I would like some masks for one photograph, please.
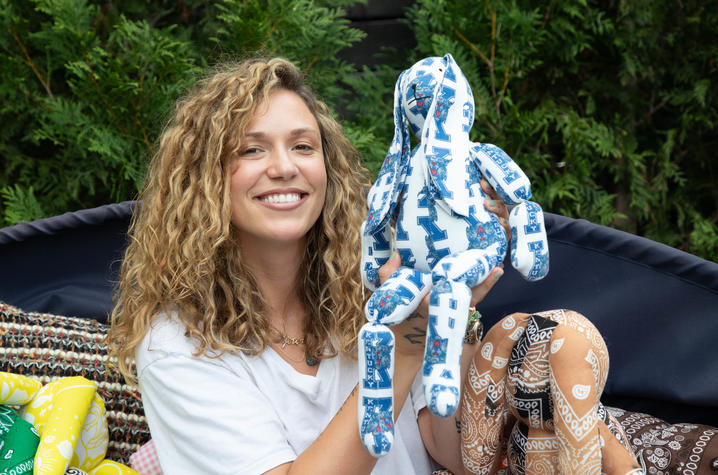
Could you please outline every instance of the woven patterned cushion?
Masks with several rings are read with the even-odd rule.
[[[671,424],[650,415],[613,408],[607,408],[619,421],[625,430],[635,454],[648,475],[679,474],[684,475],[718,473],[718,429],[707,425],[682,423]]]
[[[27,313],[15,307],[0,302],[0,370],[36,378],[44,384],[62,377],[71,376],[82,376],[97,383],[99,393],[106,405],[109,433],[108,459],[127,464],[132,453],[149,440],[150,436],[137,388],[126,384],[119,374],[106,368],[108,360],[107,348],[103,341],[109,327],[94,320],[36,313]]]

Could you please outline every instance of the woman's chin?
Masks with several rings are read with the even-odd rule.
[[[264,233],[240,233],[239,238],[243,243],[248,244],[251,242],[255,248],[267,246],[274,247],[281,246],[290,247],[294,245],[302,245],[306,242],[306,238],[308,230],[304,229],[299,229],[291,227],[283,227],[281,228],[275,228]]]

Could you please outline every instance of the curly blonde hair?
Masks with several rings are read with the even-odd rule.
[[[225,67],[202,81],[179,103],[162,136],[159,148],[150,165],[147,184],[129,230],[130,241],[124,257],[107,341],[112,355],[116,357],[118,368],[128,381],[135,381],[131,362],[154,317],[160,312],[175,308],[187,329],[187,335],[199,341],[198,356],[209,348],[222,352],[260,353],[276,336],[271,328],[258,286],[242,259],[235,230],[230,221],[230,159],[241,147],[241,140],[258,107],[274,89],[285,89],[300,95],[317,121],[321,134],[327,178],[326,197],[322,213],[307,236],[307,245],[297,285],[307,312],[305,343],[308,356],[316,360],[339,352],[352,356],[356,346],[357,333],[363,322],[360,269],[360,224],[363,218],[364,202],[363,188],[368,185],[366,171],[360,164],[359,154],[344,135],[341,125],[333,119],[326,105],[316,98],[304,81],[303,74],[291,63],[281,58],[249,60]]]

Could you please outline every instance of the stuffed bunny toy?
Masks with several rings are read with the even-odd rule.
[[[480,186],[481,177],[485,177],[505,202],[516,205],[510,215],[512,264],[529,282],[543,278],[548,273],[548,250],[542,210],[531,198],[530,184],[525,174],[507,154],[494,145],[470,142],[469,135],[474,116],[474,102],[469,84],[451,55],[423,59],[400,75],[394,90],[394,138],[376,181],[368,195],[368,216],[362,227],[362,275],[364,285],[374,292],[365,305],[366,322],[359,335],[359,417],[360,436],[368,451],[376,457],[387,454],[393,441],[393,334],[386,325],[397,324],[411,315],[425,296],[430,293],[428,327],[422,373],[425,397],[430,410],[438,416],[447,417],[455,412],[460,400],[460,360],[472,288],[482,282],[494,268],[503,262],[508,244],[505,232],[498,218],[484,208],[485,194]],[[395,248],[401,257],[402,267],[380,286],[378,270],[393,254]],[[411,150],[409,127],[421,142]]]

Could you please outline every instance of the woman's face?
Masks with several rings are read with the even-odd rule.
[[[320,215],[325,200],[327,180],[320,130],[315,118],[301,97],[295,93],[284,89],[278,89],[271,92],[266,102],[259,104],[256,115],[248,127],[238,154],[233,160],[230,192],[231,202],[231,221],[238,231],[241,241],[255,240],[259,243],[281,242],[286,243],[302,240]]]

